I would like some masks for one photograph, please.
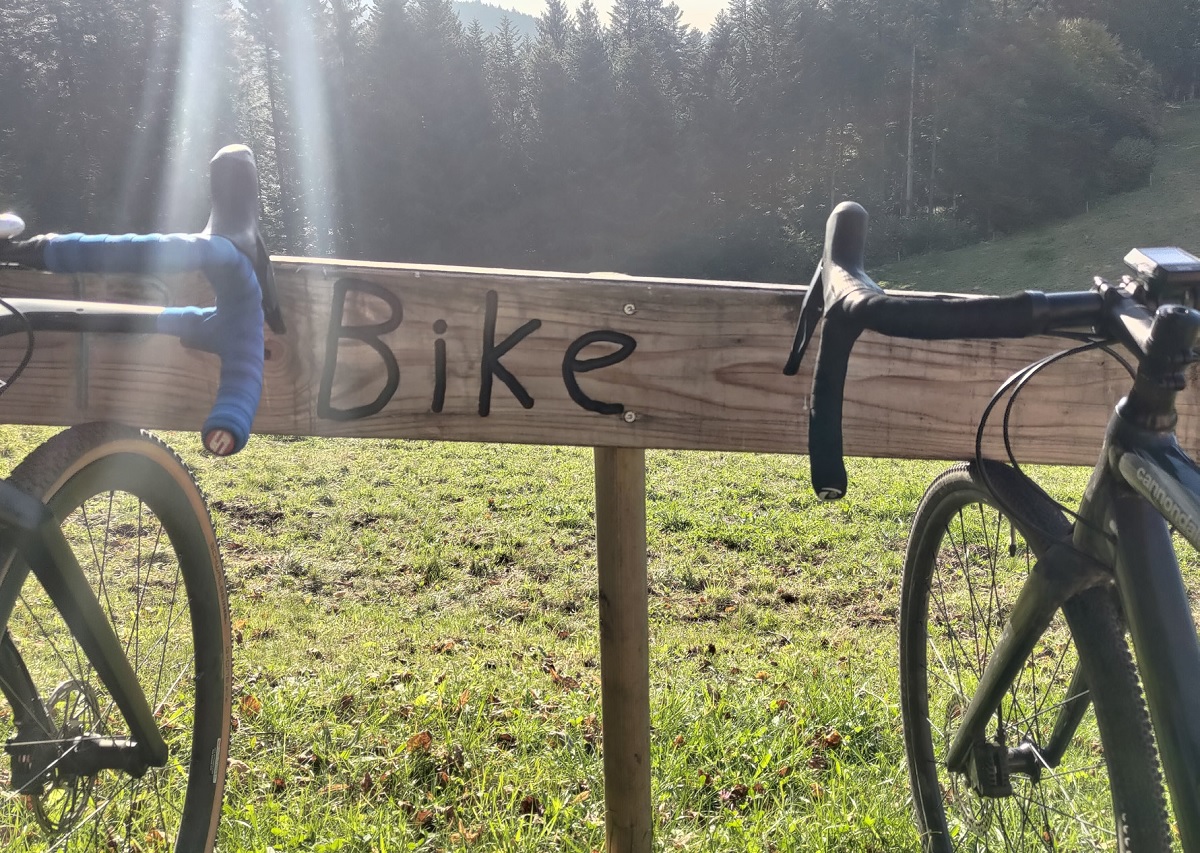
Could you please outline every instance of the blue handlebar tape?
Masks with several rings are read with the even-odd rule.
[[[217,235],[183,234],[157,235],[94,235],[72,234],[54,236],[45,248],[44,259],[47,270],[63,273],[122,273],[167,274],[202,270],[216,293],[216,308],[167,308],[159,319],[159,332],[178,337],[185,346],[217,354],[221,359],[220,379],[215,403],[201,430],[205,439],[214,429],[226,429],[235,440],[231,453],[241,450],[247,442],[262,393],[264,360],[264,317],[260,287],[251,261],[227,239]]]

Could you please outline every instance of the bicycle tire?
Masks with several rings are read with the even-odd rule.
[[[137,778],[121,771],[102,771],[87,779],[57,779],[37,796],[6,797],[0,804],[0,832],[12,827],[3,847],[8,850],[166,850],[206,853],[213,850],[222,801],[231,721],[231,637],[225,579],[210,516],[201,492],[184,463],[162,441],[135,429],[107,424],[88,424],[63,431],[34,450],[13,472],[11,482],[45,501],[60,523],[127,651],[169,747],[168,763]],[[63,707],[52,714],[56,724],[120,735],[121,719],[92,670],[30,572],[8,626],[42,697],[57,696]]]
[[[1004,615],[1036,558],[1031,543],[1044,542],[1047,525],[1070,526],[1049,501],[1015,479],[1008,467],[988,462],[989,482],[1002,481],[1005,502],[1021,520],[1004,511],[974,465],[958,465],[939,476],[925,493],[915,517],[905,559],[900,622],[901,711],[915,813],[923,849],[929,853],[959,850],[1171,850],[1171,841],[1159,762],[1140,685],[1109,586],[1095,587],[1074,597],[1057,613],[987,725],[989,739],[1007,748],[1029,741],[1033,766],[1043,765],[1054,713],[1081,685],[1070,677],[1080,665],[1085,691],[1088,684],[1103,685],[1088,696],[1060,764],[1030,773],[1012,773],[1012,795],[982,795],[963,774],[953,774],[945,767],[944,752],[955,730],[956,713],[965,710],[994,640],[1003,629]]]

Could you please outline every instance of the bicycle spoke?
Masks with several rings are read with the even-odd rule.
[[[50,647],[63,670],[80,678],[84,670],[85,666],[80,657],[80,649],[63,625],[63,631],[71,642],[72,657],[74,657],[76,662],[75,669],[73,670],[65,655],[54,640],[53,635],[35,609],[29,602],[25,595],[21,593],[18,598],[25,607],[29,617],[35,623],[35,627],[43,641]],[[56,614],[55,622],[59,622]],[[49,609],[48,604],[45,609]]]
[[[1069,696],[1064,697],[1050,706],[1044,708],[1032,715],[1009,721],[1022,726],[1027,726],[1035,716],[1048,714],[1066,707],[1070,703],[1077,701],[1088,694],[1085,692]]]
[[[180,586],[182,579],[178,564],[176,569],[171,588],[171,598],[166,622],[161,639],[162,651],[159,662],[158,674],[152,699],[158,707],[155,708],[156,712],[165,698],[162,693],[162,683],[166,668],[166,661],[168,649],[166,638],[171,635],[172,627],[175,623],[176,613],[176,608]],[[172,691],[179,681],[178,676],[171,689]]]
[[[952,646],[957,645],[964,661],[971,659],[962,643],[960,634],[954,627],[955,621],[950,612],[945,596],[946,584],[943,580],[940,571],[934,580],[931,580],[931,593],[935,584],[939,595],[938,603],[944,626]],[[961,571],[965,576],[966,570],[966,562],[965,558],[955,544],[954,537],[952,531],[947,531],[947,537],[950,541],[952,553],[956,556]],[[966,694],[960,679],[958,684],[960,694]],[[977,676],[979,671],[973,670]]]
[[[983,660],[990,659],[994,647],[991,628],[996,619],[995,605],[999,581],[997,575],[1002,522],[1002,516],[996,512],[994,526],[989,526],[985,517],[984,505],[978,504],[981,520],[981,526],[985,535],[987,561],[986,566],[989,578],[987,602],[987,611],[984,615],[984,624],[987,629],[983,633]],[[994,531],[994,539],[989,537],[989,530]]]
[[[971,631],[975,647],[975,656],[973,660],[976,674],[982,671],[982,652],[979,641],[980,630],[977,617],[978,610],[971,569],[969,552],[966,544],[966,535],[964,518],[960,511],[958,521],[960,532],[960,540],[963,544],[961,566],[962,575],[967,588],[968,599],[970,604]]]
[[[1047,812],[1066,819],[1071,823],[1076,824],[1087,829],[1092,832],[1111,837],[1116,837],[1116,831],[1113,827],[1102,826],[1084,819],[1076,813],[1050,806],[1043,801],[1035,800],[1031,797],[1018,795],[1014,790],[1012,800],[1026,804],[1033,804]]]

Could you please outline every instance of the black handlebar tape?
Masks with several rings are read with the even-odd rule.
[[[822,500],[837,500],[846,494],[848,482],[844,462],[842,424],[843,395],[850,353],[863,328],[842,312],[836,310],[826,315],[815,364],[809,411],[808,446],[811,480],[815,494]]]
[[[842,418],[843,395],[850,353],[864,325],[845,311],[845,298],[865,288],[869,292],[882,295],[883,291],[862,272],[868,216],[865,209],[855,202],[843,202],[834,209],[827,222],[820,283],[825,317],[814,369],[809,411],[809,454],[812,485],[817,496],[825,501],[842,498],[848,489],[843,454]]]
[[[0,260],[5,262],[14,263],[27,268],[45,270],[45,247],[53,235],[38,235],[24,240],[16,240],[0,242]]]
[[[1045,294],[1031,291],[994,298],[918,298],[894,296],[864,289],[845,298],[842,304],[843,310],[863,328],[893,337],[928,340],[997,338],[1022,338],[1044,331],[1049,317]]]
[[[864,207],[849,201],[836,206],[827,223],[822,279],[825,321],[814,371],[809,424],[809,454],[813,489],[820,499],[839,499],[847,492],[847,477],[844,462],[842,425],[843,397],[850,353],[862,330],[868,329],[892,336],[921,339],[1023,337],[1036,332],[1048,314],[1043,294],[1024,293],[997,299],[960,298],[928,299],[889,296],[863,272],[863,265],[868,217]]]
[[[1038,321],[1047,315],[1045,295],[1028,292],[997,298],[948,297],[944,298],[917,298],[890,296],[865,274],[863,266],[868,216],[864,208],[855,202],[843,202],[834,209],[827,223],[823,276],[824,302],[827,312],[833,314],[839,308],[862,329],[869,329],[889,336],[932,340],[939,339],[1025,337],[1040,330]]]
[[[922,299],[891,296],[865,287],[842,298],[840,302],[827,311],[815,365],[811,398],[808,445],[813,489],[822,500],[840,499],[847,491],[847,476],[844,464],[842,422],[844,388],[851,351],[864,328],[890,336],[926,340],[979,338],[1024,337],[1037,332],[1045,296],[1038,293],[1023,293],[997,299]],[[853,279],[848,270],[833,268],[825,272],[831,281]]]

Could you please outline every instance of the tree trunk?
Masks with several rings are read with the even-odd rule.
[[[927,188],[927,213],[932,216],[935,210],[936,171],[937,165],[936,159],[938,135],[936,113],[936,102],[931,97],[930,118],[930,153],[929,176]]]
[[[278,180],[281,223],[284,230],[283,237],[286,251],[291,254],[302,254],[303,238],[301,222],[297,214],[298,201],[294,185],[284,125],[285,120],[279,105],[279,88],[277,64],[272,44],[274,33],[264,33],[263,45],[265,82],[271,119],[271,129]]]
[[[914,124],[917,50],[915,42],[912,47],[910,75],[910,98],[908,114],[906,170],[904,217],[910,216],[912,211],[914,176],[913,154],[914,148]]]

